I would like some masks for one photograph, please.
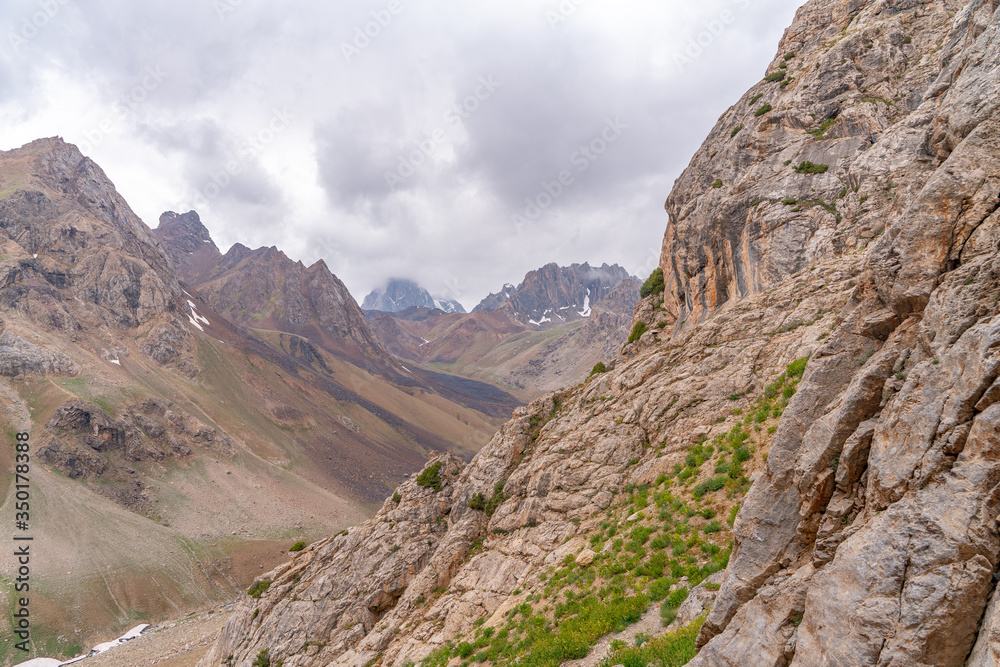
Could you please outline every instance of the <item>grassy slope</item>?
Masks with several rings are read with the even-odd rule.
[[[659,603],[664,626],[672,622],[690,589],[727,565],[732,548],[731,530],[740,502],[750,487],[749,475],[763,467],[774,431],[805,369],[807,359],[799,359],[773,380],[759,396],[733,395],[728,416],[739,418],[727,433],[688,447],[685,460],[651,484],[629,486],[607,511],[605,520],[589,536],[589,547],[598,554],[591,565],[579,566],[572,552],[540,576],[540,585],[516,593],[500,623],[478,623],[474,632],[442,647],[420,663],[422,667],[444,667],[457,657],[462,667],[487,661],[497,665],[556,667],[564,661],[585,658],[600,638],[638,621],[651,604]],[[638,647],[615,646],[603,667],[620,664],[639,667],[660,659],[664,665],[684,665],[693,655],[700,620]],[[657,447],[665,455],[664,444]]]

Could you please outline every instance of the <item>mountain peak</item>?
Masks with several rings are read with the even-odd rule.
[[[425,289],[412,280],[400,278],[391,278],[385,287],[374,290],[366,296],[362,305],[363,310],[372,310],[386,312],[398,312],[414,307],[437,308],[448,313],[452,312],[465,313],[464,307],[458,301],[435,298]]]
[[[160,216],[157,228],[152,233],[160,240],[162,248],[181,279],[193,285],[204,279],[209,269],[222,255],[196,211],[179,214],[169,210]]]
[[[588,262],[562,267],[553,262],[528,273],[522,283],[516,288],[508,282],[499,293],[488,295],[473,311],[491,311],[504,307],[510,309],[516,320],[538,326],[551,323],[555,325],[590,316],[593,304],[605,297],[622,282],[631,278],[627,271],[616,264],[611,266],[604,264],[599,268],[592,268]]]

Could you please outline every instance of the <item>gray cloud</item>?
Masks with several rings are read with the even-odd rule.
[[[170,3],[126,3],[119,0],[52,0],[60,9],[15,50],[8,42],[41,7],[37,0],[11,0],[0,28],[6,34],[0,62],[0,147],[9,148],[41,135],[60,134],[82,146],[106,169],[142,217],[153,224],[162,210],[197,206],[219,244],[277,245],[306,262],[323,257],[359,298],[392,275],[415,279],[433,292],[474,305],[482,296],[548,262],[619,262],[634,272],[649,271],[655,263],[666,220],[661,207],[670,187],[721,112],[761,76],[799,0],[709,0],[695,4],[633,0],[580,2],[571,16],[558,15],[558,1],[518,0],[496,5],[401,1],[393,14],[387,0],[327,3],[176,0]],[[700,53],[679,64],[692,42],[706,36]],[[273,131],[275,115],[288,117],[279,132]],[[572,182],[554,186],[564,171]],[[599,154],[580,151],[593,143]]]

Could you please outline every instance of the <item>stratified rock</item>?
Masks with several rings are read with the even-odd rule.
[[[46,374],[66,375],[73,376],[79,373],[79,366],[66,355],[36,346],[8,332],[0,336],[0,376],[14,377],[19,375]]]

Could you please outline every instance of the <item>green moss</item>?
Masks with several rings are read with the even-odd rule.
[[[712,187],[715,189],[719,189],[723,187],[723,182],[721,179],[717,179],[713,182]]]
[[[766,75],[764,80],[768,82],[777,82],[782,80],[786,77],[786,72],[782,70],[778,70],[770,73]]]
[[[755,116],[758,117],[762,116],[772,110],[773,106],[769,104],[764,104],[755,111]]]
[[[306,541],[298,541],[289,548],[289,552],[300,552],[304,550],[306,546]]]

